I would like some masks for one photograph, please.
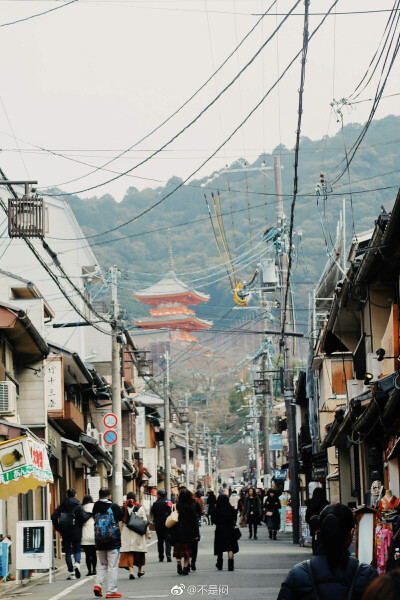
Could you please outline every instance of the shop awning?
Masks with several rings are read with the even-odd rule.
[[[67,447],[67,453],[69,457],[73,460],[76,467],[81,468],[84,466],[91,467],[96,466],[97,462],[96,460],[81,443],[70,440],[65,438],[61,438],[61,440]]]
[[[25,435],[14,439],[5,441],[0,443],[0,499],[6,499],[21,493],[25,494],[29,491],[53,482],[53,475],[50,466],[48,457],[46,444],[40,440],[28,435]]]

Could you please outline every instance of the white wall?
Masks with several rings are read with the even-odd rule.
[[[83,291],[87,281],[81,278],[82,268],[96,265],[97,261],[87,242],[79,239],[84,236],[67,202],[57,198],[46,198],[45,203],[48,214],[48,221],[49,229],[45,238],[50,247],[57,253],[66,272]],[[3,254],[0,261],[0,268],[16,274],[36,284],[38,288],[56,314],[55,323],[77,322],[81,320],[78,314],[72,309],[70,305],[46,271],[40,264],[22,239],[9,239],[6,233],[2,239],[3,243],[0,249]],[[85,339],[87,327],[53,329],[52,322],[46,329],[45,337],[48,341],[68,348],[79,353],[82,359],[86,361],[86,356],[90,353],[85,346]],[[61,275],[48,254],[43,248],[40,240],[31,239],[33,245],[43,259],[60,278],[60,282],[81,310],[85,304]],[[8,192],[0,188],[0,194],[4,201],[8,203]],[[69,238],[65,240],[57,238]]]
[[[399,498],[400,497],[399,472],[399,459],[388,460],[389,477],[389,481],[391,492],[392,490],[393,495]]]

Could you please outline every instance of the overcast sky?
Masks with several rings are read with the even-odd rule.
[[[79,0],[63,8],[21,23],[0,27],[1,79],[0,128],[0,164],[10,179],[38,179],[40,187],[56,185],[71,193],[103,182],[115,175],[102,170],[84,178],[91,168],[39,150],[35,146],[64,154],[76,160],[99,166],[139,140],[179,107],[214,71],[255,23],[273,0]],[[292,16],[244,74],[206,114],[165,151],[132,173],[96,190],[80,193],[85,197],[110,193],[120,201],[129,185],[137,187],[155,186],[174,175],[185,178],[225,139],[254,106],[301,47],[303,16]],[[330,16],[310,44],[307,65],[302,134],[314,139],[337,132],[336,118],[330,118],[331,98],[347,97],[361,78],[381,37],[389,13]],[[264,151],[269,151],[281,142],[292,149],[295,140],[300,66],[298,59],[275,90],[241,130],[199,173],[205,175],[240,157],[252,162]],[[279,0],[245,43],[221,71],[192,102],[165,126],[136,148],[106,168],[121,172],[132,167],[152,150],[161,146],[204,108],[208,103],[236,74],[274,30],[295,1]],[[0,0],[0,25],[60,6],[62,1]],[[391,8],[390,0],[342,0],[337,3],[337,12]],[[400,97],[382,99],[376,118],[400,113]],[[371,103],[363,103],[345,113],[345,122],[364,122]],[[400,92],[399,68],[397,64],[384,94]],[[310,6],[310,12],[325,12],[333,1],[313,0]],[[322,17],[312,14],[310,24],[311,32]],[[370,86],[362,97],[370,98],[375,88]],[[80,177],[70,185],[63,183]],[[303,2],[296,11],[303,12]]]

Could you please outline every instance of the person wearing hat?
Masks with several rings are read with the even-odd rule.
[[[172,503],[167,500],[165,490],[157,490],[157,499],[151,508],[150,514],[152,516],[155,529],[157,535],[158,545],[159,562],[163,562],[164,558],[164,544],[165,546],[165,554],[168,562],[171,562],[171,545],[168,536],[168,530],[165,525],[167,517],[170,515],[172,507]]]

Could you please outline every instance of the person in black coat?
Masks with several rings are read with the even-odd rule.
[[[216,508],[214,512],[214,522],[216,526],[214,542],[214,553],[217,557],[217,561],[216,566],[218,570],[222,570],[223,566],[223,553],[228,551],[228,571],[234,571],[234,554],[238,552],[239,548],[237,538],[235,534],[236,526],[236,510],[230,505],[228,496],[224,495],[220,495],[217,500]]]
[[[262,515],[262,507],[261,502],[259,498],[255,492],[254,488],[249,488],[248,494],[245,499],[243,515],[246,517],[249,530],[249,539],[253,538],[253,529],[254,531],[254,539],[257,539],[257,528],[261,521]]]
[[[215,495],[213,491],[209,490],[207,493],[205,502],[207,506],[207,520],[209,525],[211,525],[213,521],[212,520],[213,513],[216,505],[217,500]]]
[[[178,522],[169,531],[170,533],[171,543],[174,547],[174,552],[173,554],[177,561],[177,572],[181,575],[188,575],[190,570],[189,564],[193,549],[194,542],[198,541],[200,536],[198,518],[195,504],[193,501],[193,495],[188,489],[184,488],[180,492],[176,507],[178,514]],[[183,568],[180,560],[184,560]]]
[[[166,492],[163,490],[157,490],[157,499],[151,508],[150,513],[153,518],[154,525],[158,542],[158,548],[159,562],[163,562],[164,558],[164,544],[165,546],[165,553],[167,558],[167,562],[171,562],[171,547],[168,534],[168,531],[165,525],[166,520],[171,512],[172,503],[166,500]]]
[[[267,525],[269,532],[269,538],[275,540],[277,539],[277,532],[280,528],[280,521],[281,523],[280,512],[281,504],[277,495],[276,490],[270,489],[267,493],[264,503],[264,507],[265,521]]]
[[[68,569],[68,574],[67,579],[81,578],[80,568],[81,550],[82,527],[85,522],[90,519],[92,515],[84,511],[80,502],[76,497],[77,493],[75,489],[71,488],[67,490],[67,497],[54,512],[51,517],[54,528],[59,532],[62,537],[62,549],[65,554],[65,558]],[[74,557],[74,563],[72,563],[72,554]]]
[[[312,548],[314,549],[316,542],[316,535],[317,533],[316,526],[318,526],[318,519],[314,519],[319,516],[322,511],[329,503],[326,497],[326,494],[323,488],[318,487],[314,489],[311,500],[310,498],[306,503],[307,507],[305,517],[305,522],[309,525],[310,531],[312,538]]]
[[[361,600],[367,587],[378,575],[376,568],[364,563],[360,563],[357,559],[350,557],[348,549],[352,540],[355,523],[353,512],[346,506],[339,504],[327,506],[321,513],[317,543],[312,559],[298,564],[291,570],[282,585],[277,600],[338,600],[347,599],[353,585],[352,600]]]

